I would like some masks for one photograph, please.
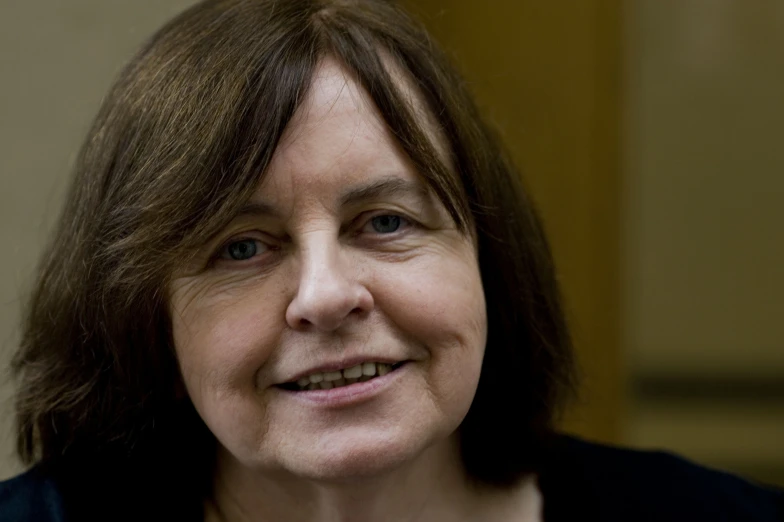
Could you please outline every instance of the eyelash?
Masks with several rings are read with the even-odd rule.
[[[267,252],[278,250],[275,246],[256,237],[246,236],[239,236],[231,239],[223,244],[217,251],[213,257],[213,263],[217,263],[222,261],[232,263],[248,263]],[[392,212],[384,212],[371,215],[364,220],[361,226],[357,227],[354,236],[360,236],[365,228],[372,225],[373,220],[380,217],[390,217],[400,219],[400,225],[398,229],[389,233],[371,232],[380,237],[398,236],[402,232],[419,225],[413,220],[400,214]],[[263,245],[263,251],[259,254],[254,253],[253,257],[243,260],[232,259],[228,253],[228,249],[233,245],[249,241],[253,241],[259,244]]]
[[[222,262],[220,261],[235,263],[249,262],[254,259],[267,252],[277,250],[274,246],[256,237],[246,236],[248,237],[236,237],[223,244],[217,251],[213,258],[213,262]],[[251,241],[262,246],[262,248],[253,253],[252,257],[243,260],[241,259],[233,259],[229,253],[229,248],[238,244]],[[260,254],[257,252],[261,250]]]
[[[382,217],[390,217],[400,219],[400,228],[389,233],[384,233],[376,232],[374,233],[380,236],[395,236],[402,230],[406,230],[416,225],[416,223],[411,219],[398,213],[388,212],[381,212],[369,216],[359,228],[358,226],[358,234],[367,227],[371,225],[374,219]]]

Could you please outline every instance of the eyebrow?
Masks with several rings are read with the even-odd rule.
[[[420,182],[409,180],[394,176],[389,176],[366,184],[350,187],[339,196],[340,207],[353,206],[365,202],[389,197],[406,196],[419,199],[426,198],[428,193],[427,188]],[[273,205],[266,202],[256,200],[249,201],[240,208],[235,215],[235,218],[246,216],[268,216],[275,217],[280,215],[280,211]]]
[[[427,196],[427,190],[422,183],[393,176],[389,176],[361,186],[351,187],[342,194],[340,198],[340,207],[351,206],[371,200],[375,200],[387,197],[402,196],[412,196],[418,198],[423,198]]]
[[[234,215],[234,219],[245,216],[270,216],[274,217],[280,214],[278,210],[272,205],[268,203],[257,201],[247,201]]]

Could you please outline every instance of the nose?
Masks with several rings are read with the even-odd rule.
[[[286,310],[286,321],[291,328],[298,330],[312,328],[326,333],[338,329],[352,316],[359,316],[372,310],[374,303],[372,295],[365,285],[357,280],[355,268],[342,255],[338,245],[324,243],[303,249],[299,283],[296,294]]]

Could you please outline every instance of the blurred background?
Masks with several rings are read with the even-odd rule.
[[[564,429],[600,441],[673,451],[708,465],[784,486],[784,231],[784,2],[777,0],[583,0],[568,2],[529,0],[409,0],[408,4],[459,64],[490,121],[500,129],[540,207],[555,252],[583,372],[583,393],[564,421]],[[19,311],[51,225],[56,220],[77,150],[109,84],[142,41],[192,0],[4,0],[0,7],[0,242],[6,248],[0,259],[0,367],[4,368],[18,340]],[[21,470],[12,455],[11,385],[4,373],[0,396],[0,479]]]

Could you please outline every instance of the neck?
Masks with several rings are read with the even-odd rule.
[[[499,497],[510,497],[499,492],[483,490],[472,485],[461,465],[455,441],[450,439],[427,450],[414,461],[379,476],[327,481],[300,478],[287,473],[269,473],[250,470],[222,452],[219,456],[213,497],[207,507],[207,520],[226,522],[262,522],[284,520],[288,521],[349,522],[369,521],[376,522],[398,521],[403,522],[436,521],[488,520],[486,507],[492,504],[497,512]],[[524,495],[528,510],[537,510],[529,495]],[[507,508],[514,511],[517,517],[521,516],[520,505]],[[518,504],[523,500],[519,494],[514,496],[513,504]],[[530,480],[526,488],[535,487],[534,481]]]

